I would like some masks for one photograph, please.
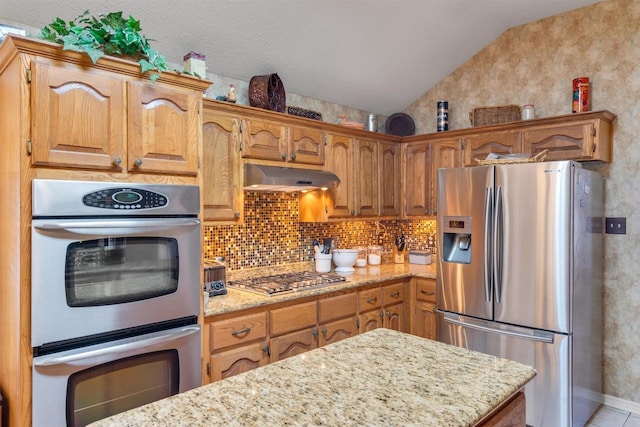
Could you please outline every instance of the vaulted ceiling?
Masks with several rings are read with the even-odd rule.
[[[205,55],[209,72],[245,81],[256,75],[277,73],[288,92],[311,97],[376,113],[387,115],[400,111],[508,29],[523,24],[595,3],[597,0],[236,0],[127,1],[122,0],[1,0],[0,21],[40,28],[58,17],[69,21],[88,9],[93,14],[121,11],[141,21],[143,33],[153,41],[152,45],[171,62],[181,64],[184,54],[194,51]]]

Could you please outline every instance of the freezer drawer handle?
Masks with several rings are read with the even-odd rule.
[[[454,319],[445,314],[444,319],[445,322],[461,326],[467,328],[474,329],[486,332],[512,336],[525,339],[527,340],[548,343],[553,343],[553,336],[542,336],[520,333],[512,331],[504,330],[499,330],[472,323],[467,322]]]

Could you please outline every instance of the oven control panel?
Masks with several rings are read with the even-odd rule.
[[[167,205],[168,199],[165,195],[156,192],[140,189],[123,188],[111,188],[101,190],[84,195],[82,200],[84,205],[97,208],[121,210],[133,210],[159,208]]]

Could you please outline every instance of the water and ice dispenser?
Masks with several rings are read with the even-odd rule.
[[[442,222],[442,257],[445,262],[464,264],[471,264],[471,241],[472,237],[471,230],[471,217],[445,216]]]

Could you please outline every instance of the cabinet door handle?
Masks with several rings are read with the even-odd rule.
[[[116,166],[120,166],[122,163],[122,159],[120,157],[116,157],[113,161],[113,164]]]
[[[143,163],[141,159],[136,159],[134,162],[135,166],[139,166],[138,167],[142,165],[142,163]]]
[[[282,160],[286,160],[286,153],[281,153],[281,158]]]
[[[251,330],[250,326],[245,328],[240,330],[234,331],[231,332],[232,336],[236,336],[244,334],[248,334]]]
[[[435,293],[435,291],[429,291],[421,290],[420,292],[424,295],[434,295]]]
[[[367,298],[366,301],[368,303],[373,304],[377,302],[377,297],[369,297],[371,298]]]
[[[237,218],[241,217],[240,216],[240,212],[239,211],[235,211],[234,213],[234,217]]]
[[[394,298],[398,298],[400,296],[400,292],[398,291],[395,292],[391,294],[389,295]]]
[[[381,311],[379,314],[380,317],[383,318],[384,318],[385,313],[383,312],[385,311]]]
[[[312,331],[312,335],[315,337],[318,337],[319,334],[317,329],[313,329]]]
[[[326,336],[328,331],[326,328],[323,328],[322,331],[323,335]]]
[[[296,154],[295,153],[290,156],[291,161],[295,161],[296,159]]]

